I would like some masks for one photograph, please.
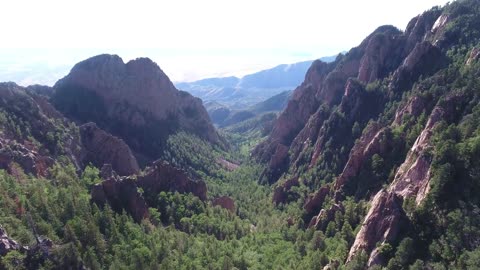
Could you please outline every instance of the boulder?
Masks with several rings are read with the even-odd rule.
[[[21,246],[14,240],[9,237],[4,228],[0,226],[0,257],[3,256],[4,256],[9,252],[13,250],[18,250],[22,249],[22,246]]]
[[[221,197],[216,198],[212,201],[212,205],[215,206],[219,206],[225,209],[226,209],[232,213],[235,213],[236,207],[233,199],[227,196],[223,196]]]

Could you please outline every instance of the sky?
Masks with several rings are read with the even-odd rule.
[[[89,57],[103,53],[118,54],[126,61],[140,57],[148,57],[155,61],[173,81],[191,81],[203,78],[234,75],[240,76],[280,64],[291,63],[333,55],[356,46],[370,33],[380,25],[391,24],[403,30],[411,18],[436,5],[443,5],[449,1],[441,0],[355,0],[315,0],[276,1],[246,0],[176,0],[168,1],[156,0],[117,1],[29,0],[0,0],[2,31],[0,45],[0,81],[14,81],[22,85],[37,84],[51,85],[60,78],[66,75],[74,64]]]

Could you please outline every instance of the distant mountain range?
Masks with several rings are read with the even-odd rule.
[[[279,113],[285,108],[293,92],[292,90],[282,92],[265,100],[250,106],[243,109],[232,109],[227,106],[214,101],[209,101],[203,103],[213,123],[222,128],[236,124],[267,113]]]
[[[290,64],[283,64],[272,68],[247,75],[241,78],[235,77],[209,78],[191,82],[183,82],[174,84],[177,88],[188,92],[195,96],[200,98],[205,102],[215,101],[232,109],[244,109],[278,94],[295,89],[305,79],[305,74],[314,60]],[[319,59],[325,62],[333,62],[337,56],[327,56]]]

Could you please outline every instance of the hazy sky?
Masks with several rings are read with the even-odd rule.
[[[439,0],[367,0],[357,1],[335,0],[327,1],[321,0],[269,1],[253,0],[231,1],[227,0],[123,1],[96,1],[48,0],[38,1],[6,0],[0,2],[2,29],[0,47],[0,81],[12,80],[24,85],[35,83],[50,84],[67,73],[76,62],[100,53],[117,53],[126,61],[137,57],[146,56],[155,60],[173,81],[193,80],[206,77],[225,75],[239,75],[284,63],[289,63],[332,55],[358,45],[364,37],[381,25],[392,24],[403,30],[411,18],[436,5],[442,5],[449,1]]]

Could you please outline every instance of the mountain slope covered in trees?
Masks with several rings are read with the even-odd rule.
[[[442,7],[435,7],[412,19],[404,31],[388,26],[379,27],[359,45],[330,63],[315,61],[279,116],[267,113],[218,130],[214,129],[201,103],[187,94],[176,90],[159,68],[146,58],[125,64],[114,56],[105,56],[81,63],[52,89],[37,87],[22,88],[12,83],[0,83],[0,269],[478,269],[480,265],[480,51],[480,6],[479,0],[459,0]],[[173,120],[175,129],[160,130],[154,134],[128,133],[138,125],[147,131],[150,119]],[[167,98],[160,108],[150,103],[149,96]],[[196,128],[197,117],[208,125],[203,129]],[[154,122],[161,128],[166,122]]]

